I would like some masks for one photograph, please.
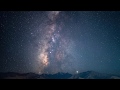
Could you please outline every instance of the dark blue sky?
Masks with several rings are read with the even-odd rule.
[[[1,11],[0,14],[0,53],[1,51],[0,58],[0,72],[7,72],[11,71],[18,72],[29,72],[44,73],[48,73],[65,72],[74,73],[77,71],[81,72],[90,70],[105,73],[120,74],[120,11],[63,11],[59,12],[45,11]]]

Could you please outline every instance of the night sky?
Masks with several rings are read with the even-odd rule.
[[[61,72],[76,73],[90,70],[99,72],[103,73],[120,74],[120,11],[1,11],[0,14],[0,72],[16,72],[23,73],[32,72],[41,74],[44,73],[54,73]]]

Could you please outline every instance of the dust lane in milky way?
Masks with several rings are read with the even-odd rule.
[[[50,20],[48,24],[47,24],[45,28],[45,32],[42,39],[42,46],[40,46],[38,58],[38,62],[40,66],[38,69],[39,73],[43,73],[45,68],[48,68],[52,66],[53,64],[53,67],[51,71],[55,73],[56,72],[60,71],[61,69],[61,67],[57,68],[58,67],[54,67],[58,64],[56,63],[61,63],[63,59],[64,59],[66,54],[65,55],[66,51],[65,53],[65,46],[66,48],[68,44],[64,38],[65,37],[60,34],[60,33],[62,29],[62,25],[57,25],[57,18],[59,17],[60,11],[49,11],[51,12],[47,12],[48,16],[49,21]]]

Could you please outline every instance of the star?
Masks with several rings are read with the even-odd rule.
[[[90,70],[105,73],[117,74],[120,75],[120,25],[119,27],[120,19],[120,12],[112,11],[70,11],[40,11],[32,12],[34,11],[26,12],[22,11],[18,12],[10,11],[11,12],[1,11],[0,14],[0,50],[2,54],[0,54],[0,72],[18,72],[22,73],[31,72],[43,74],[46,73],[51,74],[49,73],[67,72],[73,74],[81,73],[81,72]]]
[[[78,74],[78,71],[75,72]]]

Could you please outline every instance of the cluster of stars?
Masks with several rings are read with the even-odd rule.
[[[7,12],[3,10],[0,14],[0,49],[1,53],[0,58],[0,72],[7,71],[23,72],[50,73],[64,72],[77,73],[81,73],[79,72],[90,70],[107,73],[113,73],[120,74],[120,25],[119,27],[120,21],[120,12],[106,11],[69,11],[71,12],[65,11],[34,11],[36,12],[28,11],[21,11],[17,12],[11,11]]]

